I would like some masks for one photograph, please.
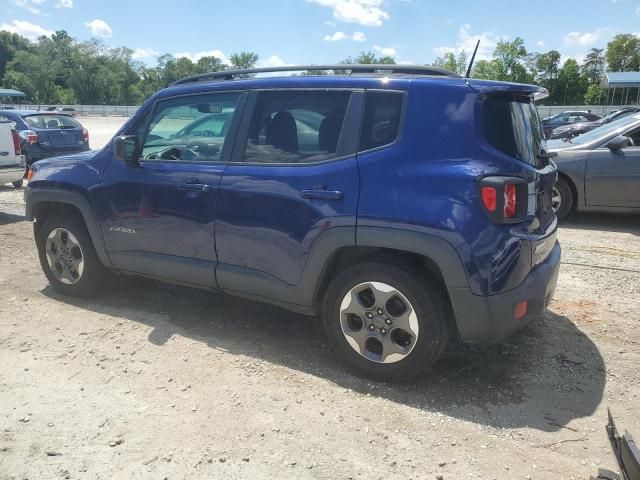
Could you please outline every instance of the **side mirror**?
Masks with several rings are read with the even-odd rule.
[[[620,135],[615,137],[608,142],[606,146],[612,151],[619,151],[626,147],[630,146],[630,139],[624,135]]]
[[[134,166],[139,165],[138,161],[139,143],[138,137],[134,135],[130,135],[126,136],[118,136],[114,138],[112,144],[114,156],[120,160],[124,161],[127,165]]]

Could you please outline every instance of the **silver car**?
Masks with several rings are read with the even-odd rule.
[[[548,141],[549,150],[558,154],[554,160],[558,167],[559,178],[553,193],[552,205],[559,219],[574,211],[598,211],[640,213],[640,114],[635,114],[617,120],[570,139]]]

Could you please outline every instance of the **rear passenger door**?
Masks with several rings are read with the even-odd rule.
[[[254,91],[248,102],[232,159],[222,178],[217,205],[215,233],[218,258],[217,279],[219,287],[225,290],[266,297],[294,304],[303,302],[295,295],[295,286],[299,284],[306,261],[317,240],[329,231],[341,237],[343,243],[353,245],[355,241],[356,214],[359,191],[359,179],[356,158],[358,135],[364,92],[348,90],[288,90]]]

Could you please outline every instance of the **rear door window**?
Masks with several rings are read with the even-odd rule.
[[[340,151],[340,141],[343,125],[351,95],[351,91],[290,91],[265,91],[259,92],[249,126],[248,139],[244,153],[244,161],[251,163],[268,163],[285,164],[312,163],[329,160],[347,153]]]
[[[359,151],[365,151],[385,146],[395,142],[399,134],[404,100],[404,95],[402,92],[368,91],[366,95],[362,129],[361,131]]]
[[[489,97],[484,104],[484,118],[485,136],[488,143],[502,153],[537,167],[542,167],[544,161],[539,158],[540,154],[546,147],[536,106],[529,98],[496,97]]]

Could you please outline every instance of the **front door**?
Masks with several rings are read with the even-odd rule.
[[[137,134],[140,140],[139,167],[130,166],[115,158],[111,158],[104,174],[100,195],[100,221],[106,247],[114,266],[119,269],[201,286],[216,287],[215,270],[216,258],[214,238],[215,201],[221,177],[230,154],[243,94],[242,92],[179,96],[157,102],[150,117],[129,134]]]
[[[624,207],[631,208],[640,208],[640,148],[640,127],[625,134],[630,140],[630,145],[620,150],[613,151],[606,147],[602,147],[591,152],[588,158],[585,181],[585,196],[587,205],[592,206]]]
[[[216,228],[216,243],[218,254],[217,280],[221,289],[277,299],[295,304],[301,300],[295,296],[295,286],[299,284],[304,267],[315,241],[327,232],[343,235],[346,243],[355,244],[356,213],[359,191],[359,180],[355,153],[357,149],[357,134],[363,96],[363,92],[324,90],[263,91],[252,94],[234,152],[234,158],[225,171],[222,181],[217,205]]]

